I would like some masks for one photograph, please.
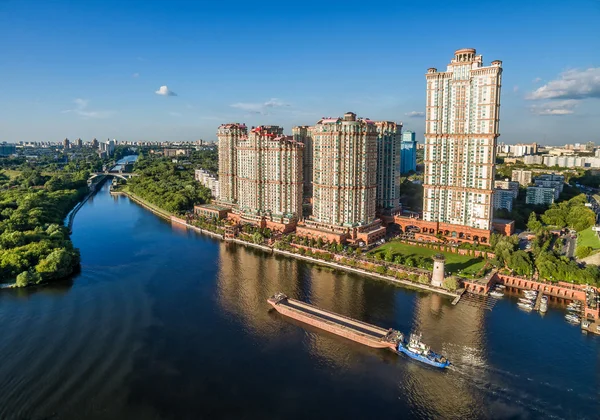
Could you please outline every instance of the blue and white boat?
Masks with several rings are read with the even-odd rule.
[[[399,340],[397,349],[398,353],[402,353],[416,360],[438,368],[447,368],[451,363],[443,356],[431,351],[430,347],[421,342],[421,334],[411,334],[408,343],[403,340]]]

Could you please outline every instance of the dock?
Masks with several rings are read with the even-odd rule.
[[[538,292],[534,306],[534,311],[539,311],[543,295],[543,293],[539,292]]]
[[[392,350],[396,350],[399,341],[401,341],[403,336],[400,332],[390,329],[386,329],[329,311],[325,310],[303,302],[289,298],[281,293],[279,293],[266,300],[275,310],[281,314],[343,337],[362,344],[375,348],[388,348]]]

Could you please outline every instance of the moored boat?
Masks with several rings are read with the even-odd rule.
[[[530,311],[533,309],[533,304],[529,303],[519,302],[517,305],[522,309]]]
[[[397,350],[398,353],[402,353],[413,359],[438,368],[445,368],[451,364],[445,357],[434,352],[426,345],[421,340],[421,334],[411,334],[408,343],[403,341],[399,342]]]
[[[578,316],[570,314],[566,314],[565,318],[568,322],[575,323],[577,324],[581,322],[581,318]]]
[[[494,290],[489,293],[490,295],[491,296],[497,298],[502,298],[504,295],[505,294],[501,292],[496,290]]]
[[[544,313],[547,311],[548,307],[548,300],[547,296],[543,296],[541,300],[540,305],[539,311],[542,313]]]

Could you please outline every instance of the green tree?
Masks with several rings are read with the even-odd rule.
[[[454,276],[450,276],[450,277],[445,278],[443,282],[443,287],[448,290],[452,292],[456,291],[459,287],[459,283],[458,279]]]
[[[528,230],[529,230],[536,233],[540,231],[541,230],[543,226],[541,222],[539,221],[535,212],[531,212],[528,220],[527,225]]]
[[[15,282],[16,287],[25,287],[32,284],[36,284],[40,282],[41,278],[39,274],[34,272],[29,271],[25,271],[17,275],[16,280],[16,284]]]
[[[578,246],[577,247],[575,251],[575,256],[578,258],[584,258],[588,256],[592,253],[593,249],[589,246],[580,246],[582,245]]]
[[[264,240],[264,238],[262,234],[260,232],[256,231],[252,236],[252,239],[254,243],[258,244],[262,244]]]

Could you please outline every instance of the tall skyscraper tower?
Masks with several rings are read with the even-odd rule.
[[[259,223],[264,219],[284,225],[294,224],[302,215],[302,194],[303,188],[302,169],[302,156],[304,145],[294,140],[292,136],[284,136],[282,127],[274,126],[259,126],[252,129],[247,137],[241,138],[237,141],[237,168],[236,166],[238,212],[244,219]]]
[[[484,67],[482,56],[476,54],[475,49],[459,49],[443,73],[434,68],[429,68],[426,77],[427,88],[426,109],[425,158],[423,218],[428,221],[460,225],[488,231],[492,229],[493,203],[493,185],[495,174],[496,145],[499,134],[499,119],[502,61],[492,61],[490,66]]]
[[[219,201],[226,204],[233,205],[237,204],[237,180],[236,176],[237,158],[236,147],[239,140],[248,136],[246,124],[232,123],[228,124],[223,124],[217,129],[219,165],[219,182],[220,184]]]
[[[297,126],[292,128],[293,139],[304,144],[303,163],[304,194],[304,196],[311,197],[313,193],[312,185],[313,177],[313,149],[311,127],[309,126]]]
[[[402,133],[401,154],[401,162],[400,167],[401,173],[405,174],[411,171],[416,171],[416,152],[417,148],[416,144],[415,133],[408,130]]]
[[[377,179],[377,131],[374,121],[356,118],[356,114],[349,112],[342,118],[323,118],[313,128],[313,220],[327,225],[352,227],[370,223],[375,220]]]
[[[377,201],[377,208],[384,212],[399,208],[400,186],[401,135],[402,124],[388,121],[379,121],[375,123],[377,131],[377,193],[376,197]]]

